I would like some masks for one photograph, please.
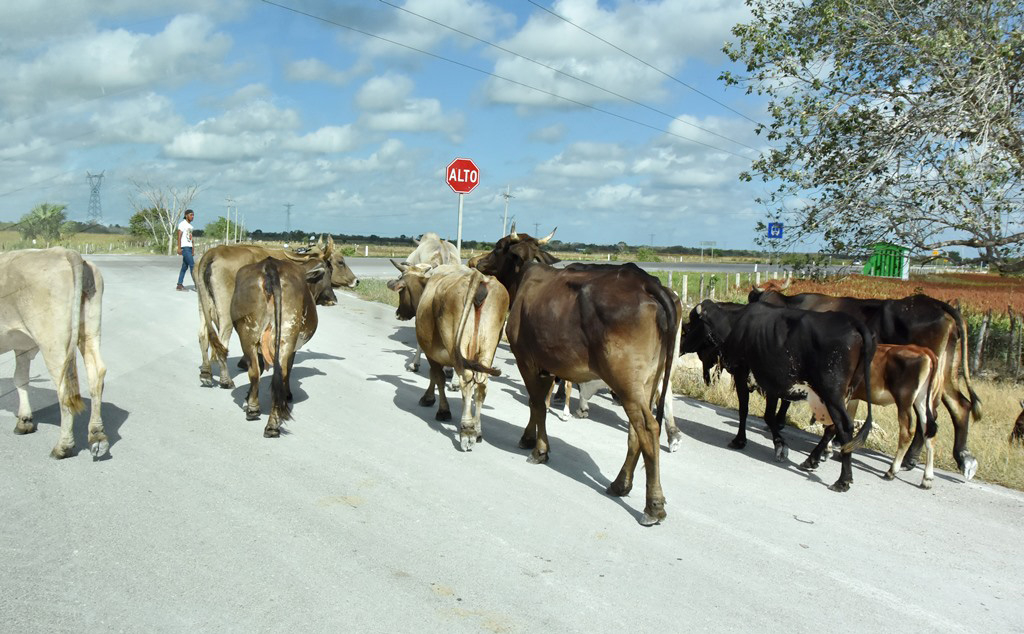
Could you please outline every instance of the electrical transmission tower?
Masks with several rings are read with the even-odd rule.
[[[286,233],[291,233],[290,217],[291,209],[294,205],[290,203],[287,203],[283,205],[286,209]]]
[[[87,172],[87,177],[90,187],[90,196],[88,208],[88,222],[92,224],[98,224],[102,219],[102,214],[100,193],[100,189],[105,170],[97,175]]]

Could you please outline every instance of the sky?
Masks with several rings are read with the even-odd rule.
[[[718,248],[753,248],[756,222],[767,214],[754,200],[766,186],[737,179],[764,147],[753,122],[766,120],[763,101],[716,79],[733,66],[721,50],[733,26],[749,18],[742,0],[597,1],[593,0],[106,0],[20,0],[0,5],[0,171],[0,221],[17,220],[40,202],[67,204],[69,219],[88,220],[90,174],[101,174],[102,223],[127,225],[138,186],[199,190],[192,203],[199,229],[234,207],[250,229],[412,236],[431,231],[456,239],[459,198],[447,185],[445,167],[456,157],[471,158],[480,169],[480,184],[463,198],[463,239],[492,241],[501,237],[505,210],[521,232],[545,235],[557,226],[556,238],[569,242],[666,246],[715,242]]]

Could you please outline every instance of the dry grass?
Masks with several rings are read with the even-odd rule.
[[[1008,444],[1008,437],[1013,424],[1021,409],[1020,401],[1024,396],[1024,389],[1020,386],[974,378],[972,382],[982,402],[983,420],[971,422],[968,446],[980,463],[976,478],[1024,491],[1024,447]],[[724,380],[714,381],[711,386],[705,386],[698,370],[687,369],[677,373],[675,384],[676,393],[737,410],[738,404],[732,382],[725,373]],[[898,425],[895,406],[872,408],[874,422],[867,446],[892,456],[895,452],[898,438]],[[938,468],[956,472],[957,468],[952,456],[953,428],[947,412],[940,405],[938,433],[935,438],[936,464]],[[804,401],[790,406],[787,423],[802,429],[820,434],[822,426],[809,424],[810,411]],[[760,417],[764,411],[765,400],[760,394],[753,393],[750,400],[750,413]],[[858,416],[866,416],[866,409],[862,404]]]
[[[387,288],[385,280],[370,278],[363,278],[352,292],[363,299],[381,303],[397,307],[398,303],[398,293]]]

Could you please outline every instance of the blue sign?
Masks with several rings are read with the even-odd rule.
[[[783,236],[783,223],[776,222],[772,222],[767,225],[768,230],[767,237],[771,239],[781,239]]]

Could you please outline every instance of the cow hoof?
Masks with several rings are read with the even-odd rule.
[[[828,487],[831,490],[837,492],[845,492],[849,491],[850,487],[850,482],[840,479],[833,484]]]
[[[420,366],[417,362],[413,364],[406,364],[406,369],[413,372],[418,372]]]
[[[532,464],[544,464],[548,462],[549,456],[547,452],[539,454],[535,452],[528,457],[528,462]]]
[[[927,490],[931,489],[933,484],[933,478],[923,478],[921,483],[920,488]]]
[[[251,421],[259,420],[261,417],[261,412],[258,410],[253,411],[249,410],[245,410],[246,420]]]
[[[978,468],[978,462],[968,451],[964,450],[961,454],[961,470],[966,481],[970,481],[976,473]]]
[[[435,420],[440,421],[451,421],[452,416],[450,411],[445,411],[439,410],[435,415]]]
[[[817,461],[813,461],[809,458],[804,461],[797,466],[801,470],[810,472],[816,470],[819,466],[820,463]]]
[[[522,449],[533,449],[536,445],[536,438],[528,438],[524,436],[519,440],[518,447]]]
[[[778,462],[783,462],[787,460],[789,451],[787,446],[781,443],[780,443],[775,446],[775,460]]]
[[[891,470],[882,475],[883,480],[891,481],[895,479],[895,473]]]
[[[729,447],[734,449],[741,450],[745,448],[746,444],[746,439],[741,439],[737,437],[730,441],[728,445]]]
[[[264,431],[263,436],[266,438],[277,438],[280,436],[280,432],[279,428],[273,428],[267,427]]]
[[[16,422],[16,425],[13,432],[17,435],[23,435],[33,433],[36,431],[36,426],[33,421],[32,417],[24,418],[19,417]]]
[[[107,455],[109,450],[109,442],[105,439],[100,440],[90,444],[90,451],[94,461],[99,459]]]
[[[474,435],[460,435],[460,445],[463,452],[468,452],[472,451],[473,446],[476,439]]]
[[[202,387],[213,387],[214,385],[212,375],[206,374],[200,374],[200,382]]]
[[[639,522],[643,526],[652,526],[660,524],[665,518],[664,512],[662,512],[662,517],[660,518],[651,515],[645,512]]]
[[[419,405],[428,407],[433,405],[435,402],[435,397],[432,395],[428,396],[424,396],[419,399]]]
[[[901,464],[901,469],[906,471],[913,470],[917,465],[917,461],[914,459],[904,459]]]
[[[632,486],[631,485],[624,485],[614,480],[607,488],[606,491],[609,495],[620,497],[624,497],[630,493]]]
[[[229,379],[225,382],[226,381],[221,381],[220,384],[220,388],[225,389],[233,389],[235,386],[233,380]]]
[[[74,447],[63,447],[59,445],[52,449],[50,455],[52,458],[60,460],[74,455]]]
[[[583,419],[589,418],[589,410],[585,409],[579,409],[573,412],[574,417],[578,418]]]
[[[674,433],[669,431],[669,440],[668,451],[672,453],[676,452],[681,445],[682,437],[682,433],[677,430]]]

